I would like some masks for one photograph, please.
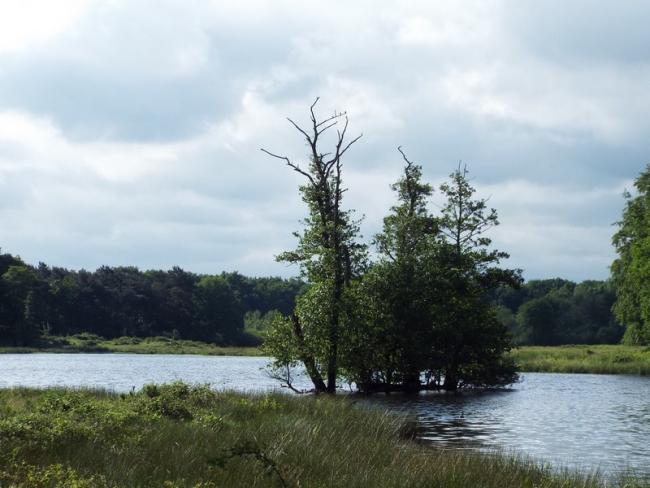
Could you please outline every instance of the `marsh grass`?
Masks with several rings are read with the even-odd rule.
[[[569,346],[539,347],[532,346],[516,348],[511,353],[522,372],[530,372],[621,374],[650,375],[650,347],[615,345],[571,345]]]
[[[149,385],[137,393],[118,395],[101,391],[52,389],[48,390],[17,389],[0,391],[0,486],[48,487],[53,486],[88,487],[214,487],[218,486],[239,487],[285,486],[300,487],[586,487],[604,486],[604,481],[596,475],[587,476],[568,471],[558,473],[525,459],[505,455],[437,449],[414,441],[407,419],[388,413],[363,409],[347,398],[309,397],[298,398],[280,394],[241,394],[230,392],[215,392],[206,387],[177,383],[163,386]],[[635,486],[633,482],[622,482],[607,486]]]
[[[212,344],[198,341],[174,339],[167,337],[151,337],[147,338],[129,337],[122,337],[108,340],[90,333],[81,333],[67,337],[51,336],[43,337],[37,347],[0,347],[0,353],[32,353],[39,352],[62,353],[124,353],[147,354],[188,354],[226,356],[258,356],[262,354],[258,347],[222,347]]]

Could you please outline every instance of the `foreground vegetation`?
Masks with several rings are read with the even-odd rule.
[[[223,347],[210,343],[188,340],[181,340],[164,337],[139,338],[135,337],[122,337],[114,339],[105,339],[93,334],[84,333],[65,337],[47,336],[43,338],[32,347],[0,347],[0,353],[30,353],[39,352],[62,353],[125,353],[148,354],[190,354],[224,356],[258,356],[262,354],[259,348],[253,347]]]
[[[574,345],[572,346],[540,347],[533,346],[514,349],[511,354],[521,371],[534,372],[576,373],[613,374],[627,374],[650,375],[650,347],[617,345]]]
[[[529,461],[499,455],[441,450],[418,444],[412,440],[413,430],[406,419],[385,413],[354,408],[352,401],[321,396],[299,398],[276,394],[252,396],[226,392],[217,393],[204,386],[191,386],[178,383],[164,386],[149,385],[136,394],[118,395],[102,391],[38,390],[17,389],[0,391],[0,486],[48,487],[53,486],[87,487],[140,486],[170,487],[263,486],[392,487],[396,486],[495,487],[509,486],[538,487],[602,486],[605,482],[596,476],[585,476],[570,472],[554,473]],[[620,480],[618,486],[635,486],[633,482]]]

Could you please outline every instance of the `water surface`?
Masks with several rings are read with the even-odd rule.
[[[406,413],[418,419],[422,439],[444,447],[463,449],[474,448],[489,450],[496,449],[527,455],[544,462],[587,470],[599,469],[604,474],[611,475],[631,469],[641,475],[650,477],[650,378],[634,376],[526,373],[521,381],[509,390],[455,395],[428,393],[410,397],[399,395],[372,398],[373,405]],[[159,383],[180,380],[193,383],[210,383],[214,388],[253,391],[277,389],[279,384],[263,371],[268,359],[256,357],[223,357],[171,355],[89,354],[0,354],[0,388],[19,386],[42,387],[64,386],[71,387],[100,387],[122,392],[153,382]],[[308,386],[303,377],[301,385]]]

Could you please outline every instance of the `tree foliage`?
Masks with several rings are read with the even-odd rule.
[[[577,284],[569,280],[557,279],[529,281],[518,290],[504,289],[497,290],[494,300],[499,308],[499,319],[512,332],[516,344],[521,345],[601,344],[612,344],[620,342],[623,332],[622,326],[618,323],[611,310],[616,298],[612,282],[588,280]]]
[[[364,269],[365,249],[356,242],[358,229],[347,212],[340,211],[341,180],[339,148],[343,147],[347,119],[330,160],[317,147],[318,138],[341,113],[321,122],[315,117],[312,104],[310,133],[291,121],[302,134],[311,149],[309,164],[304,169],[286,157],[266,152],[284,161],[308,181],[299,188],[309,211],[297,250],[281,255],[278,259],[299,263],[310,288],[298,300],[294,314],[277,320],[267,337],[266,350],[275,357],[274,370],[291,388],[291,367],[302,362],[317,391],[334,392],[337,376],[365,391],[441,389],[452,390],[465,386],[491,386],[507,384],[515,380],[514,365],[504,357],[511,343],[506,329],[497,318],[489,298],[498,286],[520,284],[519,271],[499,269],[498,264],[507,254],[489,249],[490,243],[484,232],[498,223],[495,209],[487,211],[485,200],[476,199],[465,170],[458,169],[440,189],[446,201],[439,215],[435,217],[427,208],[433,188],[422,180],[422,170],[402,153],[405,163],[404,176],[391,187],[396,192],[398,201],[384,221],[383,231],[374,240],[379,257],[368,270]]]
[[[488,209],[486,199],[476,199],[465,168],[460,167],[450,175],[450,181],[439,187],[445,199],[440,218],[440,231],[444,239],[438,251],[437,261],[442,281],[440,315],[438,333],[442,340],[438,355],[444,361],[444,388],[452,390],[463,384],[482,386],[508,384],[516,379],[514,365],[505,356],[511,345],[506,329],[497,319],[495,310],[489,299],[494,290],[502,286],[517,287],[521,284],[520,270],[504,269],[498,266],[501,260],[508,258],[508,254],[491,248],[491,239],[485,234],[489,229],[499,224],[496,209]]]
[[[177,267],[167,271],[153,270],[143,272],[134,267],[101,267],[93,272],[84,270],[74,271],[45,265],[31,266],[8,254],[0,254],[0,344],[22,346],[36,345],[42,335],[70,335],[87,332],[109,338],[124,336],[145,337],[163,335],[177,338],[201,340],[222,345],[254,345],[260,342],[259,336],[251,336],[244,331],[244,317],[247,312],[257,311],[263,315],[276,310],[286,314],[293,310],[296,295],[303,291],[305,283],[297,279],[265,278],[251,278],[235,273],[223,273],[219,275],[199,275],[185,271]]]
[[[441,243],[439,233],[439,223],[427,208],[428,199],[433,193],[432,186],[421,181],[421,167],[411,162],[402,154],[406,163],[403,176],[391,187],[397,196],[397,204],[391,207],[390,214],[384,218],[383,229],[374,239],[379,258],[365,277],[362,291],[365,295],[366,313],[358,322],[366,324],[366,331],[356,337],[364,339],[357,349],[358,359],[363,357],[363,341],[370,347],[371,354],[366,353],[365,361],[350,361],[355,367],[349,367],[354,379],[362,390],[393,389],[419,390],[421,373],[429,368],[434,334],[432,321],[437,301],[436,250]]]
[[[353,378],[360,389],[368,391],[417,391],[427,389],[455,390],[461,387],[476,386],[499,386],[511,383],[516,379],[514,364],[504,356],[510,347],[510,337],[506,328],[498,319],[490,298],[495,289],[502,286],[519,286],[521,279],[518,270],[501,269],[498,264],[507,254],[489,249],[491,243],[485,232],[498,223],[495,209],[487,210],[485,200],[475,198],[465,169],[458,168],[440,188],[444,203],[438,215],[434,215],[427,207],[434,188],[422,181],[421,167],[410,162],[402,152],[405,164],[403,177],[391,187],[396,192],[398,201],[384,221],[383,231],[375,238],[379,259],[365,278],[367,332],[364,338],[376,354],[367,356],[357,369]]]
[[[618,230],[613,237],[613,244],[619,256],[611,265],[612,278],[617,297],[614,309],[617,319],[626,326],[625,340],[629,343],[650,343],[650,164],[635,181],[636,196],[625,193],[626,202],[621,221],[618,224]]]

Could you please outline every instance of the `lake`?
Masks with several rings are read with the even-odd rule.
[[[638,475],[650,477],[650,378],[633,376],[526,373],[522,375],[522,381],[506,391],[467,392],[457,395],[430,393],[409,397],[398,395],[371,398],[373,406],[407,413],[418,419],[421,439],[440,446],[461,449],[475,448],[483,450],[497,449],[530,456],[540,461],[585,470],[597,469],[609,476],[632,468]],[[263,372],[267,359],[257,357],[221,357],[174,355],[80,354],[0,354],[0,389],[18,386],[41,387],[99,387],[123,393],[151,382],[161,383],[181,380],[192,383],[210,383],[214,388],[256,391],[276,389],[279,384]],[[302,377],[303,386],[309,386]]]

